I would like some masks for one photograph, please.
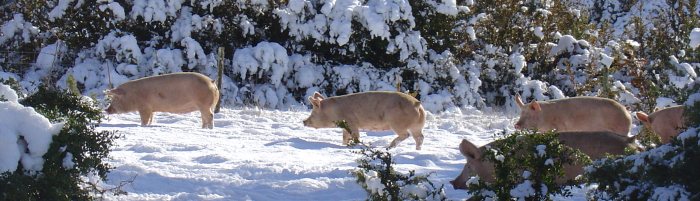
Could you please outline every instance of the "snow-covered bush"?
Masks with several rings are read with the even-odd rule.
[[[6,94],[0,94],[0,96],[4,96],[5,101],[10,100],[11,102],[14,98],[12,97],[17,97],[17,99],[21,98],[25,98],[23,93],[18,93],[18,91],[21,91],[21,87],[19,83],[13,78],[9,78],[6,80],[1,77],[0,78],[0,85],[4,85],[10,88],[9,90],[3,90],[3,93],[8,93]]]
[[[414,171],[410,171],[406,174],[395,171],[393,167],[394,162],[390,153],[377,149],[372,148],[361,142],[354,146],[359,146],[361,150],[353,152],[362,156],[357,161],[358,165],[358,169],[353,170],[352,173],[357,179],[357,183],[361,185],[366,191],[368,195],[367,200],[381,200],[385,201],[392,200],[447,200],[444,193],[443,185],[437,187],[427,178],[431,175],[416,175]]]
[[[472,199],[481,200],[550,200],[550,196],[555,195],[569,196],[569,189],[564,185],[557,184],[556,179],[564,176],[564,165],[590,163],[590,158],[578,150],[573,149],[560,143],[556,132],[539,133],[532,131],[519,131],[499,140],[484,152],[483,159],[493,163],[495,168],[495,183],[487,183],[477,177],[472,177],[467,183],[468,192],[473,195]]]
[[[105,181],[107,172],[112,168],[105,161],[109,153],[113,140],[117,138],[114,132],[105,131],[99,132],[94,131],[102,116],[101,111],[91,99],[73,95],[69,93],[40,87],[37,92],[19,101],[23,104],[1,102],[3,110],[0,114],[10,117],[1,121],[3,139],[1,149],[14,149],[21,161],[8,161],[13,152],[9,150],[3,150],[0,159],[2,166],[0,177],[0,200],[39,200],[43,199],[60,200],[90,200],[107,191],[98,187],[96,182]],[[27,119],[19,116],[31,113],[34,119]],[[47,128],[53,132],[41,134]],[[60,122],[48,128],[51,122]],[[16,112],[11,112],[13,108],[20,109]],[[37,125],[39,122],[46,125]]]
[[[0,53],[0,71],[17,74],[25,92],[33,92],[39,84],[56,85],[64,89],[68,73],[73,75],[83,95],[100,95],[102,91],[131,79],[182,71],[195,71],[214,77],[216,64],[223,60],[225,71],[221,93],[225,104],[248,104],[281,109],[304,103],[309,92],[318,91],[328,96],[373,90],[394,90],[417,92],[419,98],[432,113],[454,106],[504,106],[514,111],[513,95],[520,94],[526,99],[544,100],[584,95],[614,98],[634,110],[652,111],[657,98],[669,98],[682,103],[686,85],[696,79],[699,60],[697,52],[691,49],[696,42],[686,40],[698,21],[698,6],[690,1],[678,3],[612,0],[604,2],[575,0],[557,1],[530,1],[508,0],[485,1],[351,0],[322,1],[300,0],[278,1],[113,1],[53,1],[23,0],[3,7],[7,14],[2,16],[0,44],[9,53]],[[275,54],[251,55],[254,49],[260,53],[263,46],[274,49]],[[224,58],[218,58],[215,53],[220,46],[225,48]],[[45,65],[55,52],[59,54],[51,66]]]
[[[447,200],[444,193],[444,185],[437,187],[427,178],[431,175],[416,175],[414,171],[410,171],[407,175],[395,171],[393,167],[394,163],[391,153],[379,149],[373,148],[358,139],[352,139],[348,146],[359,147],[362,149],[352,152],[361,155],[361,158],[357,159],[358,169],[352,170],[352,174],[357,178],[356,182],[362,186],[366,191],[368,195],[367,200],[398,200]],[[352,133],[345,120],[334,122],[336,126],[343,129],[348,132]]]

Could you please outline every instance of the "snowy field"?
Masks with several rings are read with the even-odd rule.
[[[110,164],[115,167],[108,176],[107,186],[116,185],[121,181],[134,179],[134,183],[124,186],[127,196],[109,197],[110,200],[363,200],[367,195],[349,172],[357,166],[355,161],[360,155],[351,153],[353,149],[341,145],[342,138],[341,129],[316,129],[304,127],[302,121],[310,114],[310,110],[304,108],[289,111],[263,110],[252,108],[222,109],[221,113],[215,114],[215,129],[200,129],[200,118],[198,112],[182,115],[156,113],[154,126],[141,127],[138,113],[112,115],[105,119],[98,129],[119,131],[123,136],[112,150]],[[472,109],[454,109],[435,115],[429,114],[424,132],[425,140],[422,151],[416,151],[413,139],[409,138],[390,151],[394,156],[398,171],[405,173],[411,169],[420,174],[433,173],[430,179],[438,185],[444,184],[447,196],[452,200],[459,200],[467,197],[466,191],[453,190],[449,182],[461,172],[465,159],[456,148],[461,140],[467,138],[479,145],[485,144],[504,129],[513,130],[513,121],[518,117],[497,112]],[[396,136],[392,131],[368,132],[362,131],[360,139],[378,147],[384,147]]]

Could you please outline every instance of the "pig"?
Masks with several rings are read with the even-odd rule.
[[[594,160],[602,158],[607,154],[620,155],[624,154],[625,148],[630,148],[633,150],[639,150],[635,143],[633,138],[620,136],[614,132],[560,132],[557,139],[563,144],[579,150]],[[482,156],[487,146],[492,146],[494,142],[490,143],[486,146],[478,147],[464,138],[459,146],[460,152],[466,157],[467,161],[461,173],[455,179],[450,182],[455,189],[466,189],[468,179],[474,174],[478,175],[480,179],[491,184],[495,181],[494,174],[494,163],[483,160]],[[563,178],[559,178],[555,181],[560,184],[572,179],[583,172],[583,166],[578,163],[573,165],[565,165],[564,170],[565,174]]]
[[[111,114],[115,114],[139,111],[142,126],[146,126],[152,124],[153,112],[186,113],[198,110],[201,114],[202,122],[202,128],[213,128],[213,107],[217,104],[219,97],[219,92],[213,80],[199,73],[184,72],[148,77],[129,81],[115,88],[105,92],[107,96],[111,98],[111,103],[106,109],[106,113]]]
[[[675,106],[662,109],[654,112],[648,115],[643,112],[637,112],[636,115],[638,119],[642,122],[642,124],[648,128],[650,128],[661,138],[661,142],[665,144],[666,143],[670,142],[670,140],[679,134],[685,128],[685,124],[683,116],[684,110],[684,106]]]
[[[579,131],[607,131],[615,133],[622,136],[627,136],[631,128],[631,116],[624,106],[613,100],[605,98],[593,97],[577,97],[547,101],[534,101],[525,105],[518,95],[515,100],[521,110],[521,114],[519,119],[515,125],[515,129],[531,129],[543,132],[554,129],[560,132]]]
[[[398,136],[390,143],[389,148],[393,148],[399,143],[407,138],[410,134],[416,142],[416,150],[420,150],[424,137],[422,132],[425,122],[425,112],[420,101],[411,96],[401,92],[379,91],[373,92],[365,92],[327,98],[317,92],[308,98],[313,107],[310,116],[303,121],[304,126],[315,128],[336,128],[335,122],[345,120],[351,132],[350,133],[343,128],[343,144],[347,145],[351,139],[356,141],[359,140],[359,129],[378,130],[393,130]]]

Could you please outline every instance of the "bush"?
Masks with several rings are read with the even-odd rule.
[[[403,174],[394,170],[393,166],[394,162],[390,153],[380,150],[372,148],[361,142],[357,145],[363,149],[353,152],[363,156],[357,160],[359,169],[354,170],[353,175],[357,178],[357,182],[367,191],[369,200],[446,200],[444,192],[444,184],[437,187],[427,178],[431,175],[416,175],[412,169],[408,174]]]
[[[45,161],[42,171],[38,174],[28,174],[22,167],[21,162],[16,172],[7,172],[0,175],[0,188],[3,192],[0,196],[0,200],[92,200],[94,195],[100,195],[108,191],[99,188],[93,181],[104,181],[111,167],[104,161],[108,156],[110,148],[118,137],[114,132],[107,131],[97,132],[94,128],[99,124],[102,117],[101,110],[90,100],[64,92],[41,86],[37,92],[20,101],[23,105],[32,107],[38,112],[53,122],[65,122],[64,126],[58,135],[54,136],[48,152],[43,157]],[[74,165],[66,166],[63,161],[71,158]],[[118,189],[113,193],[121,193]]]
[[[564,145],[558,141],[558,134],[554,132],[540,133],[529,131],[521,131],[513,134],[492,144],[484,153],[483,159],[493,163],[495,168],[495,183],[487,183],[473,176],[468,182],[468,192],[473,195],[472,199],[481,200],[487,199],[506,200],[516,199],[521,200],[551,200],[550,196],[557,195],[570,196],[570,190],[565,185],[557,184],[556,179],[564,176],[564,165],[590,163],[590,158],[579,151]],[[568,181],[569,184],[575,181]]]
[[[414,170],[410,170],[408,176],[395,171],[393,167],[394,162],[390,153],[378,149],[374,149],[355,138],[353,138],[348,146],[360,146],[361,150],[352,152],[363,156],[357,160],[358,168],[351,173],[357,178],[356,182],[362,186],[368,193],[368,200],[446,200],[444,193],[444,184],[437,188],[434,184],[428,179],[429,175],[416,175]],[[349,133],[353,133],[348,126],[346,121],[342,120],[335,122],[336,126],[343,129]]]
[[[591,193],[593,198],[598,199],[625,200],[696,200],[700,198],[700,174],[696,171],[700,166],[700,149],[697,129],[683,133],[681,140],[675,139],[669,144],[662,145],[656,148],[637,154],[614,160],[610,159],[597,161],[587,168],[586,177],[593,183],[598,183],[597,188]]]

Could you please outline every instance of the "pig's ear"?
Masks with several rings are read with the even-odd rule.
[[[648,124],[649,120],[648,115],[643,112],[637,112],[636,115],[639,120],[643,122],[647,122]]]
[[[473,144],[467,140],[465,139],[463,139],[459,146],[459,149],[462,154],[467,157],[475,159],[480,159],[482,154],[481,155],[481,151]]]
[[[105,91],[106,94],[112,96],[121,96],[125,94],[125,91],[121,89],[117,88],[118,89],[114,89]]]
[[[318,92],[315,92],[313,96],[314,99],[317,99],[322,100],[326,98],[324,97],[323,96],[323,95]]]
[[[533,110],[537,111],[541,111],[541,105],[536,101],[532,101],[530,105],[530,108]]]
[[[524,103],[523,103],[521,98],[520,95],[516,95],[515,100],[516,103],[519,107],[523,107],[524,105]]]
[[[308,98],[309,102],[313,105],[314,108],[320,108],[321,104],[321,100],[317,98],[311,96],[309,97]]]

